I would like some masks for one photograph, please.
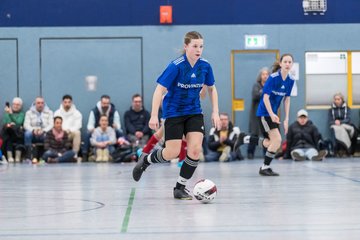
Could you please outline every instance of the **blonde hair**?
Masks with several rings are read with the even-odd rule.
[[[186,45],[190,43],[192,39],[203,39],[202,35],[198,32],[196,31],[192,31],[187,33],[186,34],[184,38],[184,44],[186,44]]]
[[[189,31],[191,32],[187,32],[184,37],[184,44],[187,45],[191,42],[192,39],[203,39],[202,35],[199,32],[195,31]],[[183,55],[185,52],[185,50],[182,50]]]

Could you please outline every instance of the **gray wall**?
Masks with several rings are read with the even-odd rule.
[[[0,28],[0,67],[0,85],[1,89],[0,104],[10,100],[18,93],[25,102],[25,110],[29,107],[34,98],[42,92],[51,109],[56,110],[59,106],[62,94],[69,93],[73,95],[75,103],[83,114],[85,125],[87,120],[89,110],[93,107],[103,93],[109,94],[122,115],[130,106],[132,94],[144,90],[145,107],[150,110],[152,94],[155,87],[155,81],[170,61],[181,53],[183,36],[187,31],[196,30],[202,33],[205,39],[205,48],[203,56],[210,61],[213,67],[219,94],[220,111],[231,112],[230,51],[234,49],[244,49],[244,34],[268,34],[268,49],[279,49],[281,53],[289,52],[293,54],[296,62],[300,63],[300,80],[298,84],[298,96],[293,98],[291,104],[291,122],[295,120],[295,115],[297,110],[304,107],[305,101],[304,60],[306,51],[360,50],[360,24],[307,24],[305,25],[225,25],[179,26],[100,27],[40,28]],[[245,98],[246,111],[238,113],[236,123],[245,132],[248,128],[248,119],[247,112],[250,105],[249,93],[256,76],[251,72],[244,83],[236,85],[245,88],[249,91],[236,90],[236,97]],[[325,136],[328,132],[326,122],[327,110],[309,110],[310,116]],[[94,92],[86,92],[84,76],[94,74],[99,76],[98,91]],[[204,103],[204,111],[208,120],[208,128],[211,108],[208,99]],[[359,113],[357,109],[353,113],[354,122],[359,125]]]

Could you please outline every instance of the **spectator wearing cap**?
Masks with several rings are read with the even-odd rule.
[[[327,154],[327,150],[322,150],[318,151],[317,147],[318,143],[321,139],[321,135],[316,127],[308,117],[308,111],[302,109],[297,112],[297,120],[290,125],[287,135],[287,148],[285,158],[291,158],[296,161],[309,160],[321,161]]]

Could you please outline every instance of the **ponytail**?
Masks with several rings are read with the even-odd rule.
[[[275,61],[273,65],[272,66],[272,73],[276,72],[281,68],[280,63],[279,61]]]

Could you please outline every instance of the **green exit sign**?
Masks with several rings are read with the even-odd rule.
[[[267,35],[245,35],[245,49],[266,49],[267,47]]]

